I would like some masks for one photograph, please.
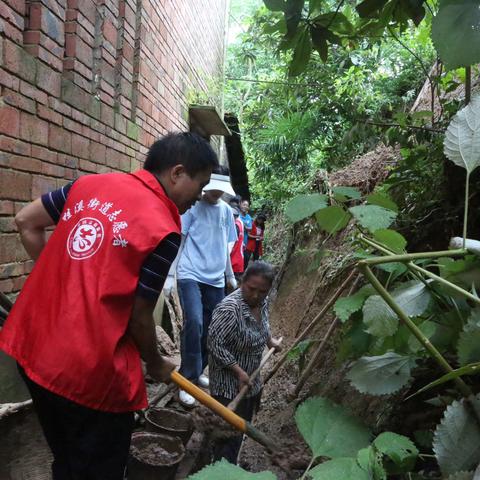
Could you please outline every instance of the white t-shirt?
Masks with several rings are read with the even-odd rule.
[[[226,285],[224,278],[228,252],[228,244],[237,241],[237,236],[232,209],[221,199],[215,204],[211,204],[203,200],[199,201],[182,216],[182,233],[185,237],[183,249],[177,267],[177,279],[190,279],[216,287],[222,288]]]

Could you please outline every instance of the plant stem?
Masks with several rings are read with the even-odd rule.
[[[306,476],[309,471],[311,468],[315,459],[313,456],[307,468],[300,479],[301,480],[307,479],[306,478]]]
[[[448,287],[477,304],[480,304],[480,299],[474,295],[455,284],[435,274],[424,268],[417,265],[410,261],[404,263],[410,271],[414,271],[422,274]],[[391,251],[379,244],[371,240],[361,236],[361,241],[386,254],[386,257],[362,260],[360,263],[371,265],[385,263],[387,262],[373,261],[382,259],[388,262],[392,261],[391,259],[399,256],[392,255]],[[464,250],[453,250],[447,251],[453,254],[449,256],[459,256],[464,255],[468,252]],[[438,258],[449,255],[444,255],[445,252],[431,252],[431,258]],[[422,253],[423,254],[409,254],[412,255],[426,255]],[[417,259],[422,257],[416,256]]]
[[[465,192],[465,198],[464,215],[463,236],[463,249],[465,249],[467,234],[468,215],[469,197],[469,183],[470,173],[471,172],[467,171],[466,179]]]
[[[471,66],[469,66],[465,68],[465,105],[467,105],[470,103],[471,99],[472,84],[471,77]]]
[[[367,264],[363,264],[359,263],[359,268],[371,284],[388,305],[396,314],[403,323],[424,347],[430,355],[447,374],[453,371],[453,369],[447,361],[415,324],[396,303],[394,299],[375,276]],[[454,379],[454,380],[458,389],[464,397],[468,397],[472,394],[471,389],[459,378]]]
[[[458,256],[462,256],[468,253],[464,249],[440,251],[436,252],[423,252],[407,254],[392,254],[392,252],[386,249],[382,249],[385,253],[390,252],[384,257],[378,257],[362,260],[362,263],[365,263],[369,265],[375,265],[387,263],[398,262],[404,263],[414,260],[447,257]],[[372,244],[366,239],[362,239],[367,243]],[[376,248],[380,249],[380,245],[375,245]]]

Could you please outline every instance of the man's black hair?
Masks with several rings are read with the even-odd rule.
[[[270,264],[261,260],[257,260],[249,265],[246,270],[241,281],[245,281],[249,278],[253,276],[261,276],[267,280],[271,285],[275,277],[275,272],[274,267]]]
[[[265,214],[263,213],[258,213],[256,217],[258,219],[263,219],[265,222],[267,219],[267,218]]]
[[[184,166],[187,173],[192,177],[200,172],[208,170],[212,170],[218,167],[218,159],[216,154],[210,144],[203,138],[199,135],[191,132],[184,132],[182,133],[170,133],[153,143],[148,152],[144,165],[144,169],[154,173],[160,173],[176,165],[180,164]]]
[[[230,172],[229,167],[228,167],[224,165],[217,165],[219,166],[215,167],[212,173],[229,176],[230,174]]]

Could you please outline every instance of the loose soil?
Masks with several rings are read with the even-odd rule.
[[[155,443],[150,443],[143,445],[131,445],[130,454],[136,459],[141,462],[153,466],[168,466],[173,464],[181,458],[181,452],[172,452],[167,450]]]

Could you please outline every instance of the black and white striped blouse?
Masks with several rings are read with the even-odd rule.
[[[268,304],[266,299],[261,306],[261,321],[257,321],[252,314],[250,308],[244,300],[240,288],[223,300],[214,311],[209,329],[208,346],[210,356],[209,363],[210,393],[214,395],[233,399],[239,391],[237,376],[229,367],[237,363],[249,376],[258,368],[270,334],[268,315]],[[247,398],[258,394],[262,387],[261,378],[257,377],[247,394]]]

